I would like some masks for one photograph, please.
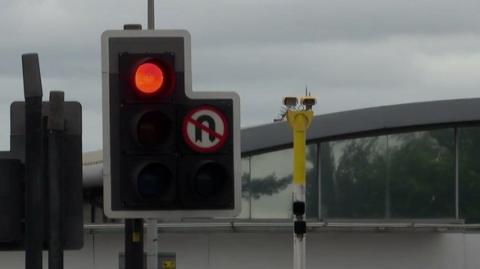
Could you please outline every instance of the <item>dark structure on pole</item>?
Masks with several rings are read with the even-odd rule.
[[[49,216],[48,239],[49,252],[48,259],[49,269],[63,269],[63,247],[62,224],[62,218],[61,205],[57,202],[62,201],[62,194],[61,190],[62,178],[61,168],[62,162],[62,146],[64,130],[64,92],[50,92],[48,121],[47,125],[48,139],[48,155],[49,203]]]
[[[44,235],[44,193],[43,189],[45,184],[43,167],[44,163],[43,144],[42,113],[42,88],[40,70],[39,66],[38,55],[34,54],[26,54],[22,56],[22,60],[25,101],[25,158],[26,206],[26,221],[25,228],[26,232],[25,239],[26,261],[25,259],[26,269],[37,269],[42,268],[42,255]]]
[[[24,210],[25,202],[23,189],[24,181],[24,165],[20,160],[13,158],[9,152],[0,152],[0,212],[1,216],[0,221],[0,250],[5,250],[19,249],[24,236],[23,229]]]

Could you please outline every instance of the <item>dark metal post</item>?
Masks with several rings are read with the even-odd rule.
[[[23,77],[25,101],[25,128],[26,140],[25,153],[26,207],[25,211],[26,215],[26,227],[25,250],[26,248],[25,265],[25,269],[42,269],[42,259],[44,223],[44,207],[43,186],[44,188],[43,170],[44,160],[43,152],[42,109],[42,90],[41,79],[38,56],[37,54],[23,54],[22,59]]]
[[[63,247],[62,228],[61,195],[61,187],[62,181],[61,168],[63,136],[64,132],[64,93],[51,91],[49,101],[49,111],[47,127],[48,133],[48,167],[49,189],[49,211],[48,243],[49,249],[48,261],[49,269],[63,269]]]
[[[143,224],[143,219],[125,219],[125,269],[144,269],[144,262],[143,235],[144,231]]]
[[[154,30],[155,26],[155,19],[154,4],[154,0],[148,0],[148,19],[147,28],[150,30]]]

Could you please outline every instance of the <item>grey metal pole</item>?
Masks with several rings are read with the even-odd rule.
[[[44,179],[43,167],[44,163],[43,146],[42,109],[42,87],[38,55],[34,53],[22,55],[22,62],[25,102],[25,144],[25,179],[26,183],[25,210],[26,217],[25,254],[25,269],[42,269],[42,256],[44,236],[44,199],[43,195]]]
[[[63,269],[64,264],[63,259],[62,217],[61,207],[60,203],[61,199],[61,183],[62,185],[61,164],[62,156],[61,156],[64,131],[64,92],[51,91],[49,101],[49,111],[47,127],[48,133],[48,167],[49,189],[49,222],[48,244],[49,248],[48,257],[48,261],[49,269]]]
[[[148,25],[147,29],[152,30],[156,29],[155,28],[155,22],[154,5],[154,0],[148,0]]]
[[[158,238],[157,219],[148,219],[147,222],[147,230],[146,239],[145,244],[146,242],[147,264],[147,269],[158,269]]]

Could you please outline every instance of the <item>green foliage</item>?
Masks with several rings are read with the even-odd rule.
[[[353,139],[337,142],[322,143],[321,163],[324,204],[324,213],[326,217],[343,218],[455,218],[455,168],[454,133],[453,129],[438,130]]]
[[[454,134],[452,129],[445,130],[413,133],[395,135],[390,137],[396,140],[396,146],[389,147],[389,168],[388,179],[390,183],[391,203],[391,216],[397,218],[455,218],[455,181]]]
[[[324,190],[325,203],[324,214],[329,217],[340,218],[379,218],[383,216],[385,211],[385,170],[386,166],[383,151],[381,145],[382,139],[376,137],[374,138],[355,139],[344,142],[338,142],[334,145],[333,149],[329,146],[322,144],[322,181],[326,184]],[[341,151],[341,156],[338,160],[335,169],[335,159],[332,150]],[[323,153],[324,149],[329,153]]]

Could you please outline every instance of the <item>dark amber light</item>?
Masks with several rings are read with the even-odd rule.
[[[147,94],[151,94],[155,93],[160,90],[161,90],[164,83],[164,73],[161,68],[157,65],[153,63],[144,63],[139,65],[135,72],[135,85],[138,90],[143,93]]]

